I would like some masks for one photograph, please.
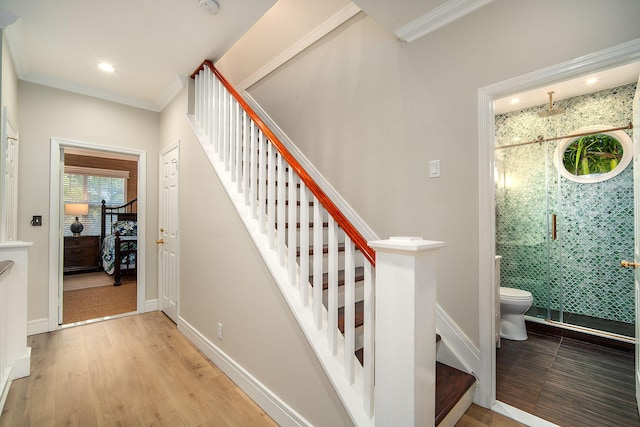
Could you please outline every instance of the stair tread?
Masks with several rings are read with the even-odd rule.
[[[364,280],[364,267],[355,267],[355,280],[356,282]],[[345,282],[345,277],[344,270],[340,270],[338,273],[338,286],[344,286]],[[322,281],[323,285],[323,290],[327,290],[329,281],[329,273],[323,273]],[[312,286],[313,284],[313,275],[309,275],[309,281]]]
[[[360,301],[355,303],[355,316],[354,323],[356,328],[362,326],[364,323],[364,301]],[[338,310],[338,327],[340,331],[344,334],[344,307],[340,307]]]
[[[445,418],[458,402],[475,382],[475,376],[436,361],[436,399],[435,404],[436,426]]]
[[[323,222],[322,225],[323,228],[328,228],[328,222]],[[314,222],[309,222],[309,228],[314,228]],[[300,222],[297,222],[296,224],[296,228],[299,229],[301,225]],[[287,229],[289,228],[289,224],[287,221],[285,224],[285,229]],[[276,221],[275,226],[276,230],[278,228],[278,224]]]
[[[345,250],[345,244],[343,243],[338,243],[337,248],[338,252],[344,252]],[[322,253],[327,255],[329,246],[328,244],[323,244],[322,247]],[[312,256],[314,252],[314,246],[310,244],[309,249],[309,255]],[[297,248],[296,256],[299,257],[301,253],[300,247]]]

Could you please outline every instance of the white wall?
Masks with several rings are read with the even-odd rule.
[[[132,148],[147,151],[147,211],[146,226],[148,230],[156,230],[158,226],[158,176],[159,114],[31,83],[20,81],[18,87],[18,112],[20,119],[20,159],[18,217],[18,234],[21,240],[34,242],[29,253],[28,321],[48,319],[48,294],[49,202],[49,180],[50,138],[54,137],[108,146]],[[146,300],[157,298],[157,266],[155,233],[148,233],[146,269]],[[33,215],[43,215],[43,227],[31,227],[30,220]]]
[[[410,44],[399,41],[365,14],[360,14],[249,89],[252,95],[347,201],[381,238],[397,235],[415,235],[447,243],[440,255],[438,302],[470,338],[479,346],[478,259],[479,220],[478,215],[478,88],[640,37],[640,2],[629,0],[602,1],[596,0],[497,0],[471,14]],[[219,62],[223,74],[233,81],[236,68],[226,58],[240,58],[262,49],[261,39],[268,45],[269,37],[267,32],[253,36],[253,47],[237,46]],[[442,178],[428,178],[428,162],[441,159]],[[306,1],[296,0],[299,14],[305,13]]]
[[[162,112],[161,137],[163,148],[180,139],[180,290],[179,315],[277,396],[315,426],[340,426],[352,424],[283,298],[197,141],[184,115],[187,110],[187,88]],[[217,338],[217,322],[223,323],[224,338],[221,342]]]

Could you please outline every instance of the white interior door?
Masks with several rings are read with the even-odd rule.
[[[179,172],[179,143],[162,152],[160,158],[160,194],[159,231],[157,243],[159,254],[159,289],[161,310],[177,323],[178,317],[179,285],[179,249],[178,216],[179,188],[178,184]]]
[[[633,134],[634,156],[633,164],[634,170],[634,250],[635,263],[640,262],[640,131],[637,129],[640,124],[640,77],[639,79],[633,103],[633,121],[634,127]],[[640,315],[640,268],[635,268],[635,301],[636,313],[635,317],[636,331],[635,358],[635,368],[636,398],[640,409],[640,345],[637,340],[640,340],[640,327],[639,323]]]

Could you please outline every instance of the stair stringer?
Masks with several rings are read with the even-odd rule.
[[[321,330],[315,327],[311,309],[301,303],[299,289],[290,282],[287,268],[279,263],[276,250],[270,248],[266,235],[260,231],[260,224],[258,220],[253,218],[249,207],[245,204],[243,193],[237,191],[237,184],[231,180],[230,173],[225,170],[225,166],[208,142],[207,137],[200,132],[194,116],[187,113],[187,119],[214,171],[221,183],[272,276],[311,347],[328,377],[349,416],[356,426],[375,426],[375,418],[366,414],[363,401],[364,389],[363,371],[358,361],[355,365],[354,383],[349,385],[344,376],[344,338],[338,333],[336,354],[330,354],[327,335],[327,310],[323,308],[323,321]]]
[[[437,361],[460,370],[471,374],[478,378],[477,372],[479,372],[480,366],[480,351],[449,316],[438,303],[436,306],[436,328],[437,332],[443,338],[438,346],[436,357]]]

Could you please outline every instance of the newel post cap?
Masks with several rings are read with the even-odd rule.
[[[414,253],[436,250],[445,246],[445,242],[426,240],[421,237],[403,236],[395,236],[386,240],[370,241],[367,244],[377,252],[405,252]]]

